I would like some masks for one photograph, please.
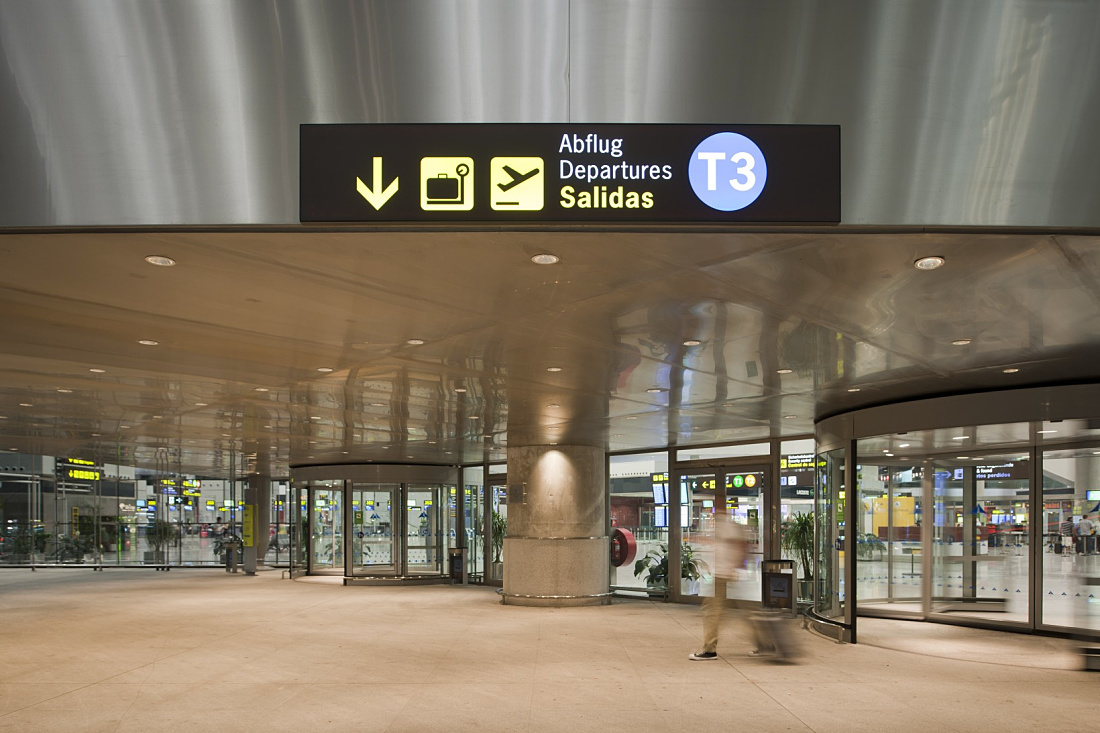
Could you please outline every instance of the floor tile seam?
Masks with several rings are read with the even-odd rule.
[[[0,714],[0,721],[11,714],[21,712],[59,698],[100,684],[102,681],[85,683],[72,683],[78,685],[74,688],[58,694],[47,697],[25,706],[12,710]],[[9,684],[25,684],[37,686],[37,683],[29,683],[6,683]],[[133,705],[133,701],[127,709]]]

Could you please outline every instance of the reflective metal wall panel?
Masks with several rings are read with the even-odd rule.
[[[1100,210],[1093,205],[1100,182],[1100,142],[1100,2],[883,0],[756,2],[744,0],[472,1],[259,3],[239,0],[68,3],[0,1],[0,226],[61,225],[297,223],[297,127],[302,122],[703,122],[840,124],[843,138],[843,218],[845,224],[910,224],[1094,226],[1100,223]]]

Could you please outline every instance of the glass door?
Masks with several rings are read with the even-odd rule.
[[[351,551],[352,565],[351,572],[353,576],[392,575],[397,574],[398,543],[399,533],[395,527],[394,509],[397,505],[400,493],[398,484],[357,484],[352,484],[351,501]]]
[[[719,482],[719,475],[712,471],[704,473],[683,473],[680,478],[680,512],[679,520],[682,532],[678,573],[673,569],[674,555],[670,553],[665,565],[669,583],[679,587],[680,598],[691,599],[713,592],[714,540],[716,493]],[[707,593],[702,593],[705,583],[707,587]]]
[[[310,572],[318,574],[344,574],[343,481],[322,481],[314,484],[310,491],[310,499],[309,503],[311,534]]]
[[[406,553],[407,575],[436,575],[443,574],[447,543],[446,538],[447,533],[446,528],[442,487],[438,485],[415,485],[410,484],[407,489],[405,534],[407,542]]]

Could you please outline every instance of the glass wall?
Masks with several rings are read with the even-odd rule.
[[[471,466],[463,469],[463,486],[464,496],[466,556],[468,581],[472,583],[479,583],[483,581],[486,567],[486,547],[488,539],[485,529],[485,516],[486,506],[484,477],[485,471],[483,466]]]
[[[1100,632],[1100,588],[1095,584],[1100,575],[1100,524],[1094,524],[1088,535],[1081,530],[1081,520],[1087,516],[1090,522],[1096,523],[1100,510],[1100,443],[1090,446],[1043,451],[1042,526],[1043,557],[1041,578],[1042,622],[1049,627],[1079,629]]]
[[[224,563],[226,543],[239,537],[245,480],[231,481],[184,474],[165,468],[153,471],[109,464],[83,458],[6,454],[4,467],[0,471],[0,564],[16,565],[175,566],[216,566]],[[265,559],[268,564],[288,564],[290,543],[287,504],[288,481],[271,481],[271,522]]]
[[[668,454],[664,451],[638,454],[613,456],[609,458],[610,521],[614,537],[625,544],[620,557],[612,556],[610,585],[612,589],[622,591],[628,595],[657,594],[664,595],[667,591],[667,579],[670,505],[669,492]],[[631,540],[634,553],[630,554]]]

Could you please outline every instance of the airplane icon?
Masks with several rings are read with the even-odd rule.
[[[526,173],[520,173],[508,165],[504,165],[503,170],[510,176],[512,180],[506,183],[498,183],[497,185],[501,190],[505,192],[524,182],[539,173],[539,169],[537,167]]]

